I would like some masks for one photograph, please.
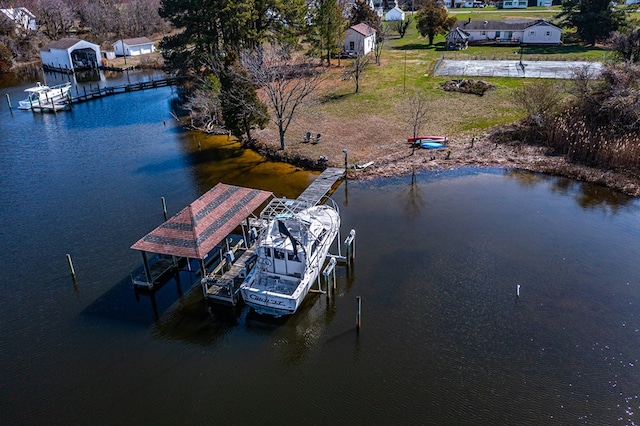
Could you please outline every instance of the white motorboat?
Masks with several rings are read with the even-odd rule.
[[[71,83],[69,82],[51,87],[37,82],[36,86],[25,89],[25,91],[29,96],[24,100],[19,101],[18,109],[29,110],[33,108],[45,108],[50,105],[57,105],[66,100],[71,89]]]
[[[276,198],[261,212],[261,217],[268,225],[261,231],[256,251],[257,259],[255,265],[247,275],[240,288],[244,302],[259,313],[278,317],[295,313],[315,281],[320,279],[319,274],[323,266],[329,250],[338,233],[340,226],[340,218],[337,205],[330,200],[331,205],[325,204],[308,207],[303,201]]]

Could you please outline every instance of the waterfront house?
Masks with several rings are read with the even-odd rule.
[[[545,20],[516,20],[494,21],[473,21],[469,19],[466,21],[458,21],[454,27],[463,31],[468,37],[468,44],[491,44],[532,45],[557,45],[561,43],[561,39],[562,29]]]
[[[145,37],[139,37],[137,38],[133,38],[117,40],[113,45],[116,56],[136,56],[151,53],[155,51],[154,44],[149,38]]]
[[[352,26],[345,31],[344,50],[349,53],[356,54],[365,55],[374,50],[376,41],[376,30],[363,23],[359,23],[359,24]]]
[[[101,61],[101,54],[99,45],[84,40],[73,38],[63,38],[59,40],[53,41],[43,48],[40,52],[43,68],[56,71],[71,71],[83,69],[99,68]]]
[[[404,21],[405,17],[405,12],[397,6],[395,6],[395,7],[388,11],[385,16],[386,21]]]
[[[4,14],[5,16],[15,24],[16,30],[20,29],[27,30],[36,30],[37,28],[36,18],[34,14],[30,12],[27,8],[20,7],[18,8],[0,9],[0,13]]]

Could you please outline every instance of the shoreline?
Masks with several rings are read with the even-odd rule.
[[[374,164],[364,169],[356,170],[353,164],[349,165],[348,173],[349,179],[356,180],[404,176],[416,171],[425,171],[448,170],[465,167],[497,167],[518,169],[564,177],[605,186],[630,196],[640,197],[640,176],[637,172],[616,170],[606,170],[569,162],[564,157],[548,154],[545,147],[527,145],[519,142],[505,143],[492,142],[491,134],[487,134],[473,141],[452,139],[445,148],[431,150],[418,148],[413,151],[407,144],[407,149],[370,159]],[[254,140],[243,145],[255,150],[267,158],[292,164],[300,167],[321,170],[327,166],[340,167],[344,165],[335,158],[325,161],[313,160],[310,152],[305,155],[305,150],[298,150],[291,152],[281,150],[272,142]]]

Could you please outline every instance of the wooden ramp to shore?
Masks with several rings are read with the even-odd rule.
[[[322,199],[325,196],[329,193],[336,183],[344,177],[345,170],[341,168],[328,168],[316,178],[312,184],[296,199],[309,203],[309,205],[317,205]]]

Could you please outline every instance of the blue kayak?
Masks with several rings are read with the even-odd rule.
[[[424,141],[426,142],[421,142],[421,147],[425,149],[431,149],[444,148],[445,146],[445,144],[440,142],[432,142]]]

